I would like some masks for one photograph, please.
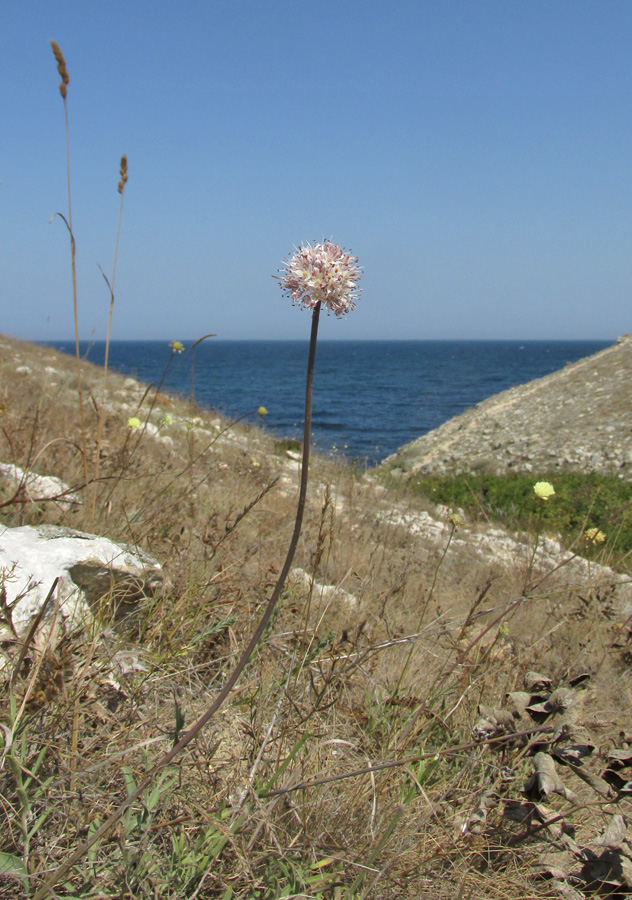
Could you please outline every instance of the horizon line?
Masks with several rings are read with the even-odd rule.
[[[615,343],[622,335],[614,337],[583,337],[533,338],[495,337],[485,338],[481,337],[471,338],[452,337],[444,338],[337,338],[326,337],[319,338],[319,343],[428,343],[451,342],[465,343],[484,342],[541,343],[558,343],[562,342],[577,343]],[[214,343],[220,342],[231,343],[243,342],[256,343],[309,343],[309,337],[303,338],[296,337],[288,338],[217,338]],[[111,338],[109,343],[151,343],[170,344],[174,338],[139,338]],[[75,343],[75,336],[70,337],[44,338],[16,338],[24,341],[38,344],[57,343]],[[79,343],[106,344],[106,338],[79,338]],[[194,343],[198,338],[183,338],[181,343]],[[4,335],[9,338],[13,336]]]

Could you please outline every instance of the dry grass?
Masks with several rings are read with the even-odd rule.
[[[381,510],[416,511],[424,500],[393,493],[341,463],[316,457],[312,465],[310,501],[296,564],[309,577],[292,576],[272,626],[230,700],[200,738],[73,872],[56,896],[205,898],[352,897],[518,898],[551,896],[549,883],[535,878],[537,860],[571,835],[582,849],[628,804],[627,797],[598,793],[608,750],[621,746],[629,715],[627,632],[604,598],[587,585],[566,587],[562,576],[520,601],[524,564],[482,563],[462,546],[436,545],[384,520]],[[1,776],[2,851],[24,861],[29,878],[0,882],[2,896],[24,896],[103,820],[173,741],[205,708],[252,633],[281,566],[293,521],[297,476],[293,460],[275,454],[274,440],[255,427],[231,427],[180,398],[144,393],[111,374],[100,445],[101,463],[94,507],[30,501],[10,484],[2,483],[2,522],[8,526],[52,521],[138,545],[159,559],[167,577],[163,595],[141,601],[127,617],[115,619],[111,597],[104,597],[88,632],[66,634],[56,646],[33,645],[2,707],[2,721],[10,730],[18,708],[25,703]],[[3,338],[0,361],[2,404],[0,460],[59,478],[83,495],[83,460],[77,420],[76,377],[71,359]],[[552,746],[550,733],[497,744],[471,740],[480,705],[509,708],[506,693],[523,689],[523,674],[536,669],[564,687],[579,667],[592,673],[581,693],[581,723],[596,748],[584,764],[594,783],[557,764],[566,786],[577,796],[523,794],[536,750]],[[82,377],[90,434],[97,434],[103,374],[84,363]],[[167,442],[126,425],[132,414],[143,420],[156,422],[168,411]],[[538,728],[536,719],[523,712],[510,731]],[[4,643],[10,674],[20,644]],[[89,472],[95,469],[96,438],[86,449]],[[542,828],[540,816],[562,817]]]

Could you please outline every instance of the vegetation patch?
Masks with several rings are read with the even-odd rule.
[[[489,474],[458,475],[449,477],[428,476],[409,482],[411,490],[433,502],[463,510],[471,521],[499,523],[510,529],[534,532],[543,528],[548,532],[558,532],[568,544],[582,540],[582,554],[589,555],[602,551],[604,542],[619,560],[632,550],[632,485],[628,482],[612,476],[596,473],[557,472],[553,474],[538,474],[537,478],[552,483],[556,493],[544,503],[534,495],[535,476],[528,474],[509,474],[500,476]],[[594,540],[600,533],[607,540]],[[598,530],[591,539],[590,535],[593,528]]]

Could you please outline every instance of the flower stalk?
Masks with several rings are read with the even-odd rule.
[[[53,889],[80,859],[113,828],[133,803],[139,798],[161,770],[170,764],[201,731],[229,696],[260,641],[271,619],[288,576],[298,546],[306,504],[311,438],[313,377],[320,312],[323,305],[338,316],[352,309],[358,295],[357,282],[361,276],[359,268],[349,255],[330,242],[301,248],[286,264],[287,270],[281,281],[281,288],[290,294],[293,300],[312,310],[312,318],[306,380],[303,449],[298,501],[294,526],[285,560],[272,594],[256,629],[221,691],[206,710],[182,736],[169,752],[159,759],[147,774],[104,823],[53,872],[46,878],[32,900],[43,900],[53,894]],[[172,344],[172,355],[180,349]]]

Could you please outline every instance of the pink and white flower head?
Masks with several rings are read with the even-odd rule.
[[[361,292],[357,286],[362,274],[357,258],[353,257],[331,241],[321,243],[307,244],[301,247],[284,262],[285,269],[280,279],[282,289],[290,295],[293,302],[311,310],[320,302],[337,316],[341,316],[354,309],[355,303]]]

